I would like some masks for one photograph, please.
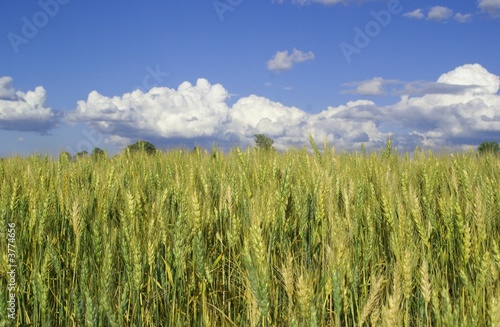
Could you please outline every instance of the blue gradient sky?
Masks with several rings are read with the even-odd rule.
[[[13,115],[15,103],[24,102],[22,96],[4,96],[4,103],[0,102],[0,155],[46,152],[56,154],[62,150],[83,150],[82,142],[89,139],[81,133],[86,128],[96,128],[109,120],[114,128],[101,128],[100,141],[90,142],[113,153],[138,138],[150,139],[161,146],[203,144],[249,145],[252,133],[263,132],[272,136],[282,148],[300,144],[300,136],[326,127],[317,122],[332,118],[326,111],[344,106],[345,114],[328,125],[359,122],[361,116],[351,114],[361,106],[371,113],[382,111],[377,117],[362,116],[377,126],[357,125],[338,135],[325,130],[317,135],[340,147],[357,146],[359,137],[376,148],[383,138],[401,136],[400,148],[418,145],[468,147],[485,137],[493,139],[499,135],[500,108],[492,109],[498,101],[498,90],[489,92],[485,107],[467,110],[484,110],[481,116],[495,121],[488,126],[462,126],[464,131],[451,138],[443,136],[454,122],[429,127],[428,120],[422,118],[431,108],[420,108],[422,126],[406,125],[403,112],[399,121],[389,124],[379,117],[389,114],[405,95],[413,99],[434,93],[439,76],[469,64],[479,64],[458,72],[450,85],[478,85],[482,79],[495,85],[494,77],[500,75],[499,45],[500,3],[476,1],[346,1],[336,4],[331,1],[201,1],[72,1],[42,0],[38,1],[4,1],[0,6],[0,77],[10,77],[10,89],[26,93],[40,86],[45,90],[46,100],[39,104],[55,113],[55,117],[37,124],[35,111]],[[231,117],[217,120],[218,127],[186,124],[185,129],[207,129],[193,133],[173,133],[167,122],[160,127],[146,126],[136,129],[145,119],[127,115],[127,124],[118,123],[106,114],[110,111],[86,100],[94,90],[110,101],[139,88],[145,93],[154,85],[175,91],[185,81],[190,83],[196,99],[203,98],[199,116],[190,112],[186,120],[211,121],[210,117],[226,114],[209,108],[217,107],[197,83],[199,78],[206,79],[211,87],[219,83],[228,95],[223,100]],[[389,6],[397,7],[399,12],[390,14],[390,21],[369,37],[370,44],[347,60],[340,46],[342,42],[355,45],[356,28],[363,30],[374,21],[373,12],[387,11]],[[232,107],[242,99],[255,101],[259,119],[251,123],[245,115],[251,115],[252,105]],[[161,113],[156,104],[140,104],[132,111],[144,110],[145,116]],[[99,118],[78,111],[78,101],[86,102],[90,110],[99,110]],[[418,94],[405,93],[403,89],[416,83],[425,84],[426,88]],[[184,112],[183,102],[172,102],[167,113]],[[408,140],[408,133],[416,132],[436,141],[423,143],[422,138]],[[461,100],[467,109],[480,95],[476,92]],[[26,35],[26,21],[40,25],[34,35]],[[267,63],[273,59],[285,68],[273,71]],[[277,54],[288,50],[289,67]],[[300,110],[303,117],[290,119],[292,110]],[[350,101],[371,101],[367,109],[366,104],[348,105]],[[457,121],[471,118],[460,111]],[[167,114],[150,121],[170,120]],[[231,9],[221,13],[215,9],[216,3],[221,8]],[[451,103],[456,107],[457,100],[439,104],[444,107]],[[291,56],[294,49],[300,54],[298,59]],[[302,131],[288,129],[295,123]],[[280,118],[271,118],[282,109]],[[173,97],[169,92],[158,97]],[[373,128],[366,134],[363,128]]]

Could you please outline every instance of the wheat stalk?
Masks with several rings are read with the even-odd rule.
[[[359,326],[362,326],[366,320],[374,310],[379,310],[380,299],[383,291],[384,279],[383,275],[378,277],[372,277],[372,281],[371,285],[370,294],[366,303],[362,311],[361,317],[359,322]]]

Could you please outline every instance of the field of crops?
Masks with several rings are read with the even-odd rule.
[[[395,154],[389,146],[378,153],[336,153],[331,147],[321,151],[292,150],[282,153],[257,149],[203,152],[175,151],[149,156],[145,154],[120,155],[110,159],[81,158],[75,161],[41,156],[0,159],[0,249],[2,255],[0,269],[0,325],[39,326],[500,326],[500,158],[493,155],[457,154],[435,154],[417,150],[412,156]],[[10,257],[16,262],[15,320],[8,318],[9,271]],[[8,256],[8,242],[15,242],[15,256]],[[15,237],[7,238],[7,230],[14,225]]]

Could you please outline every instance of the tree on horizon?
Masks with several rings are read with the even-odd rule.
[[[133,152],[142,151],[148,154],[153,154],[157,152],[157,150],[155,146],[151,143],[147,141],[141,140],[133,144],[128,146],[126,150],[128,151],[126,152]]]
[[[484,141],[486,142],[482,142],[480,146],[478,148],[478,153],[481,154],[485,154],[489,153],[498,154],[500,153],[500,147],[498,143],[494,141],[489,141],[491,142]]]
[[[273,149],[274,140],[273,140],[265,135],[263,134],[256,134],[255,137],[255,141],[257,148],[263,149],[265,150],[269,150]]]

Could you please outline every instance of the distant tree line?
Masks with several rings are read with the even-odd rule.
[[[61,152],[59,158],[66,161],[70,161],[77,160],[89,157],[95,160],[103,159],[104,158],[108,158],[107,152],[100,148],[96,147],[90,154],[86,150],[78,152],[73,157],[69,152],[65,151]],[[152,143],[142,140],[128,146],[123,152],[129,154],[140,152],[144,152],[148,154],[153,154],[157,152],[156,147]]]
[[[95,147],[90,155],[87,150],[76,153],[73,158],[70,153],[66,151],[61,152],[59,156],[59,159],[68,161],[77,160],[84,158],[89,157],[95,160],[103,159],[108,157],[107,152],[97,147],[96,148]]]
[[[123,151],[128,154],[140,152],[144,152],[148,154],[154,154],[158,151],[154,145],[147,141],[141,140],[129,146]],[[60,156],[64,156],[68,160],[76,160],[90,156],[91,158],[96,159],[107,158],[107,152],[97,147],[95,147],[90,155],[87,151],[78,152],[73,159],[68,152],[62,152]],[[492,154],[500,154],[500,147],[498,143],[494,141],[485,141],[478,147],[477,151],[479,155]],[[256,148],[268,151],[273,149],[274,140],[263,134],[256,134],[254,139]],[[201,154],[201,149],[199,146],[195,146],[193,152],[196,153]]]
[[[126,149],[127,153],[146,152],[144,153],[151,154],[155,154],[157,151],[156,147],[151,143],[143,140],[141,140],[129,146]]]

